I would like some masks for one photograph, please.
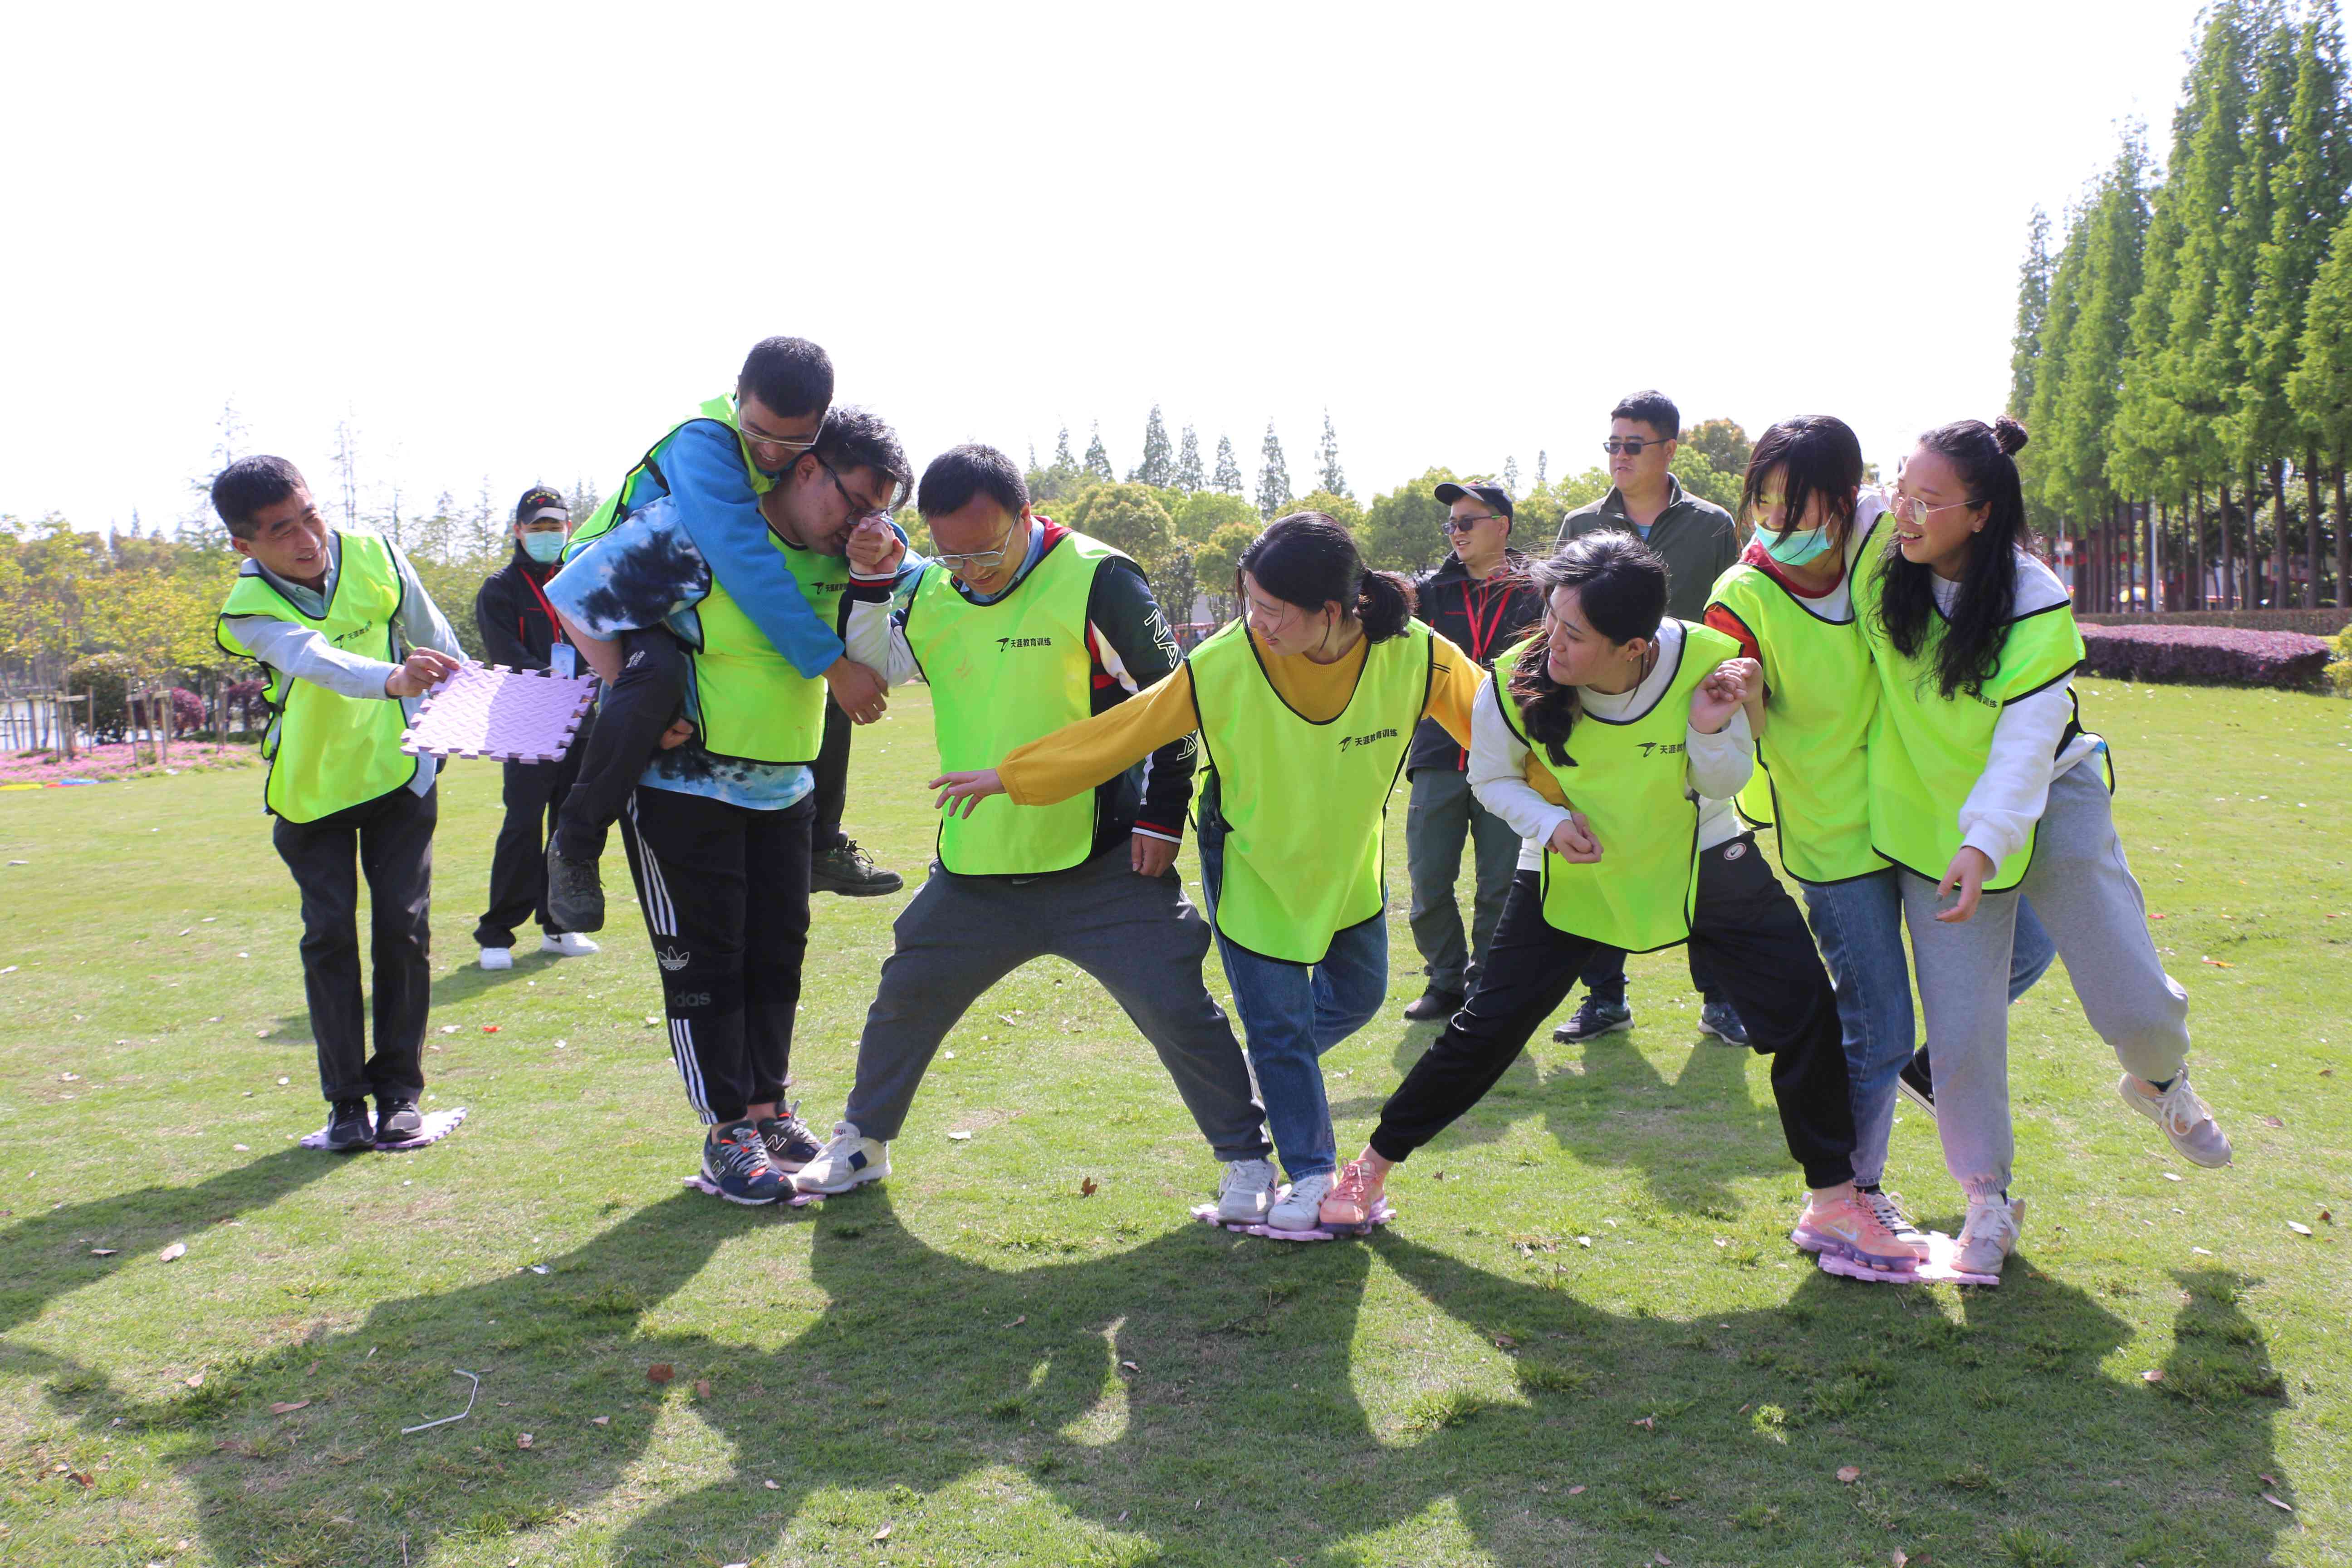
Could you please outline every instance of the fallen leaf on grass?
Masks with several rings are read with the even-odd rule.
[[[1498,1332],[1493,1336],[1492,1342],[1497,1348],[1507,1352],[1517,1347],[1518,1342],[1512,1335]]]
[[[440,1032],[444,1035],[453,1035],[458,1031],[459,1026],[455,1025],[441,1026]]]
[[[707,1399],[712,1396],[712,1385],[709,1380],[704,1379],[697,1381],[694,1384],[694,1392],[698,1397]]]
[[[306,1368],[303,1375],[308,1376],[315,1374],[321,1363],[315,1360]]]
[[[2332,1211],[2323,1207],[2318,1213],[2316,1217],[2324,1223],[2333,1224]]]
[[[1026,1317],[1025,1313],[1015,1318],[1008,1327],[1018,1327],[1026,1323]]]
[[[187,1248],[184,1242],[176,1242],[168,1246],[159,1253],[159,1260],[166,1262],[173,1261],[185,1255]]]
[[[1587,1490],[1587,1487],[1583,1485],[1578,1485],[1568,1489],[1567,1495],[1571,1496],[1580,1495]]]
[[[970,1131],[951,1131],[949,1135],[951,1141],[969,1141],[973,1136]]]
[[[60,1075],[60,1082],[70,1082],[80,1081],[81,1075],[70,1072],[65,1072]]]
[[[608,1416],[599,1416],[592,1418],[592,1425],[602,1426],[609,1426],[611,1417]]]
[[[2210,1250],[2200,1247],[2191,1247],[2192,1254],[2210,1257],[2214,1255]]]
[[[1632,1423],[1633,1426],[1654,1430],[1655,1418],[1652,1415],[1635,1419]]]
[[[2165,1375],[2161,1369],[2149,1369],[2140,1373],[2143,1381],[2151,1384],[2163,1382]]]
[[[500,1026],[492,1024],[481,1026],[481,1032],[488,1034],[499,1032]]]
[[[528,1450],[533,1447],[533,1436],[529,1433],[521,1433],[517,1435],[516,1445],[519,1449]]]
[[[1139,1373],[1140,1368],[1136,1362],[1122,1360],[1119,1364],[1125,1370]]]
[[[288,1087],[290,1083],[290,1078],[282,1076],[276,1080],[278,1087]]]
[[[1836,1478],[1841,1483],[1852,1484],[1859,1480],[1861,1473],[1859,1467],[1850,1465],[1839,1468],[1834,1474]]]
[[[90,1255],[96,1257],[110,1257],[118,1255],[120,1249],[112,1248],[92,1248]]]
[[[2259,1473],[2257,1479],[2271,1487],[2276,1488],[2279,1484],[2276,1477],[2266,1473]]]
[[[2280,1510],[2291,1513],[2294,1511],[2294,1508],[2273,1493],[2265,1492],[2261,1495],[2264,1501]]]
[[[1590,1248],[1592,1245],[1591,1239],[1589,1236],[1580,1235],[1575,1237],[1577,1245],[1582,1247]]]
[[[2315,1234],[2310,1226],[2298,1221],[2290,1220],[2285,1223],[2289,1229],[2296,1234],[2308,1237]]]
[[[2265,1126],[2275,1129],[2284,1127],[2284,1123],[2282,1119],[2275,1115],[2266,1114],[2262,1116],[2260,1120]]]
[[[205,1380],[205,1373],[199,1372],[183,1380],[184,1385],[192,1389],[201,1387]]]
[[[780,1484],[770,1479],[762,1482],[766,1489],[774,1490],[781,1490]]]
[[[674,1366],[670,1363],[652,1363],[646,1370],[646,1376],[647,1381],[657,1385],[666,1384],[675,1377]]]
[[[69,1472],[69,1479],[86,1489],[95,1485],[93,1479],[89,1474],[83,1472]]]
[[[274,1403],[268,1407],[271,1415],[281,1415],[307,1407],[311,1402],[306,1399],[297,1401]]]
[[[880,1542],[887,1540],[892,1535],[893,1526],[888,1523],[885,1523],[875,1533],[871,1539],[876,1542]]]
[[[1079,1194],[1083,1197],[1088,1197],[1094,1194],[1098,1189],[1097,1184],[1089,1177],[1082,1179],[1079,1188]]]
[[[2181,1182],[2183,1178],[2175,1173],[2168,1171],[2161,1173],[2165,1179],[2177,1183]]]

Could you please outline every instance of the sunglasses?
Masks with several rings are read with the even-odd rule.
[[[1637,456],[1647,447],[1666,444],[1666,438],[1611,437],[1602,442],[1602,451],[1612,456],[1621,454]]]
[[[1459,518],[1449,517],[1440,521],[1441,531],[1449,533],[1467,533],[1477,524],[1488,521],[1508,521],[1498,514],[1484,514]]]

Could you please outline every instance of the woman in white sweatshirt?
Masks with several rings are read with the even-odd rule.
[[[2084,653],[2065,589],[2024,547],[2028,536],[2014,453],[2027,442],[2024,428],[2009,418],[1952,423],[1923,436],[1902,473],[1891,550],[1855,572],[1856,605],[1879,679],[1879,704],[1868,742],[1871,844],[1901,869],[1903,902],[1931,1053],[1938,1127],[1948,1169],[1969,1197],[1958,1267],[1994,1274],[2016,1243],[2024,1204],[2007,1195],[2014,1153],[2005,1067],[2012,931],[2021,900],[2029,897],[2054,940],[2091,1025],[2110,1045],[2126,1070],[2117,1087],[2126,1104],[2156,1121],[2184,1157],[2205,1167],[2228,1164],[2231,1147],[2188,1079],[2187,994],[2164,971],[2145,921],[2145,903],[2113,826],[2105,742],[2082,727],[2071,679]]]

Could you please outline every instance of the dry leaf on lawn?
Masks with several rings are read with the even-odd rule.
[[[893,1526],[888,1523],[884,1523],[875,1533],[871,1539],[877,1542],[887,1541],[892,1535]]]
[[[1581,1495],[1588,1488],[1583,1485],[1578,1485],[1568,1489],[1568,1495],[1571,1496]]]
[[[2262,1494],[2263,1500],[2281,1510],[2291,1513],[2294,1511],[2292,1506],[2282,1500],[2273,1493],[2267,1491]]]
[[[528,1450],[533,1447],[533,1436],[529,1433],[521,1433],[517,1435],[516,1445],[518,1448]]]
[[[2296,1234],[2308,1237],[2315,1234],[2310,1226],[2298,1221],[2290,1220],[2286,1222],[2289,1229]]]
[[[712,1385],[707,1378],[696,1382],[694,1385],[694,1392],[698,1397],[707,1399],[712,1396]]]
[[[668,1384],[675,1377],[675,1368],[670,1363],[652,1363],[647,1369],[646,1374],[647,1381],[657,1385]]]
[[[1637,1427],[1654,1430],[1654,1415],[1633,1420],[1632,1425]]]
[[[2158,1383],[2164,1380],[2165,1373],[2159,1369],[2150,1369],[2141,1373],[2142,1381],[2152,1384]]]
[[[184,1385],[192,1389],[201,1387],[205,1380],[205,1373],[199,1372],[184,1380]]]
[[[2265,1126],[2273,1128],[2283,1128],[2284,1124],[2282,1119],[2275,1115],[2270,1114],[2264,1114],[2259,1119]]]
[[[1858,1481],[1861,1472],[1858,1467],[1850,1465],[1839,1468],[1835,1473],[1837,1479],[1843,1483],[1851,1484]]]
[[[96,1257],[110,1257],[118,1255],[119,1249],[111,1248],[92,1248],[90,1255]]]
[[[767,1479],[763,1483],[766,1489],[774,1490],[781,1490],[780,1484],[772,1479]]]
[[[1079,1193],[1082,1197],[1092,1196],[1098,1189],[1097,1184],[1091,1177],[1082,1179],[1079,1189]]]
[[[275,1415],[281,1415],[307,1407],[311,1402],[307,1399],[295,1401],[273,1403],[269,1407],[270,1413]]]
[[[602,1426],[609,1426],[610,1416],[598,1416],[592,1418],[592,1425]]]
[[[174,1260],[185,1255],[187,1248],[184,1242],[174,1242],[162,1250],[159,1255],[160,1260],[167,1262]]]

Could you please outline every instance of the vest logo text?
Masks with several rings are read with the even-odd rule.
[[[1051,637],[1008,637],[995,638],[1001,649],[1040,647],[1049,647],[1054,645]]]
[[[1642,755],[1646,758],[1654,754],[1665,755],[1677,755],[1686,752],[1686,742],[1667,743],[1645,742],[1639,743]]]
[[[1368,746],[1385,740],[1392,740],[1398,737],[1399,731],[1394,728],[1388,728],[1360,735],[1341,737],[1339,749],[1344,753],[1349,749]]]

